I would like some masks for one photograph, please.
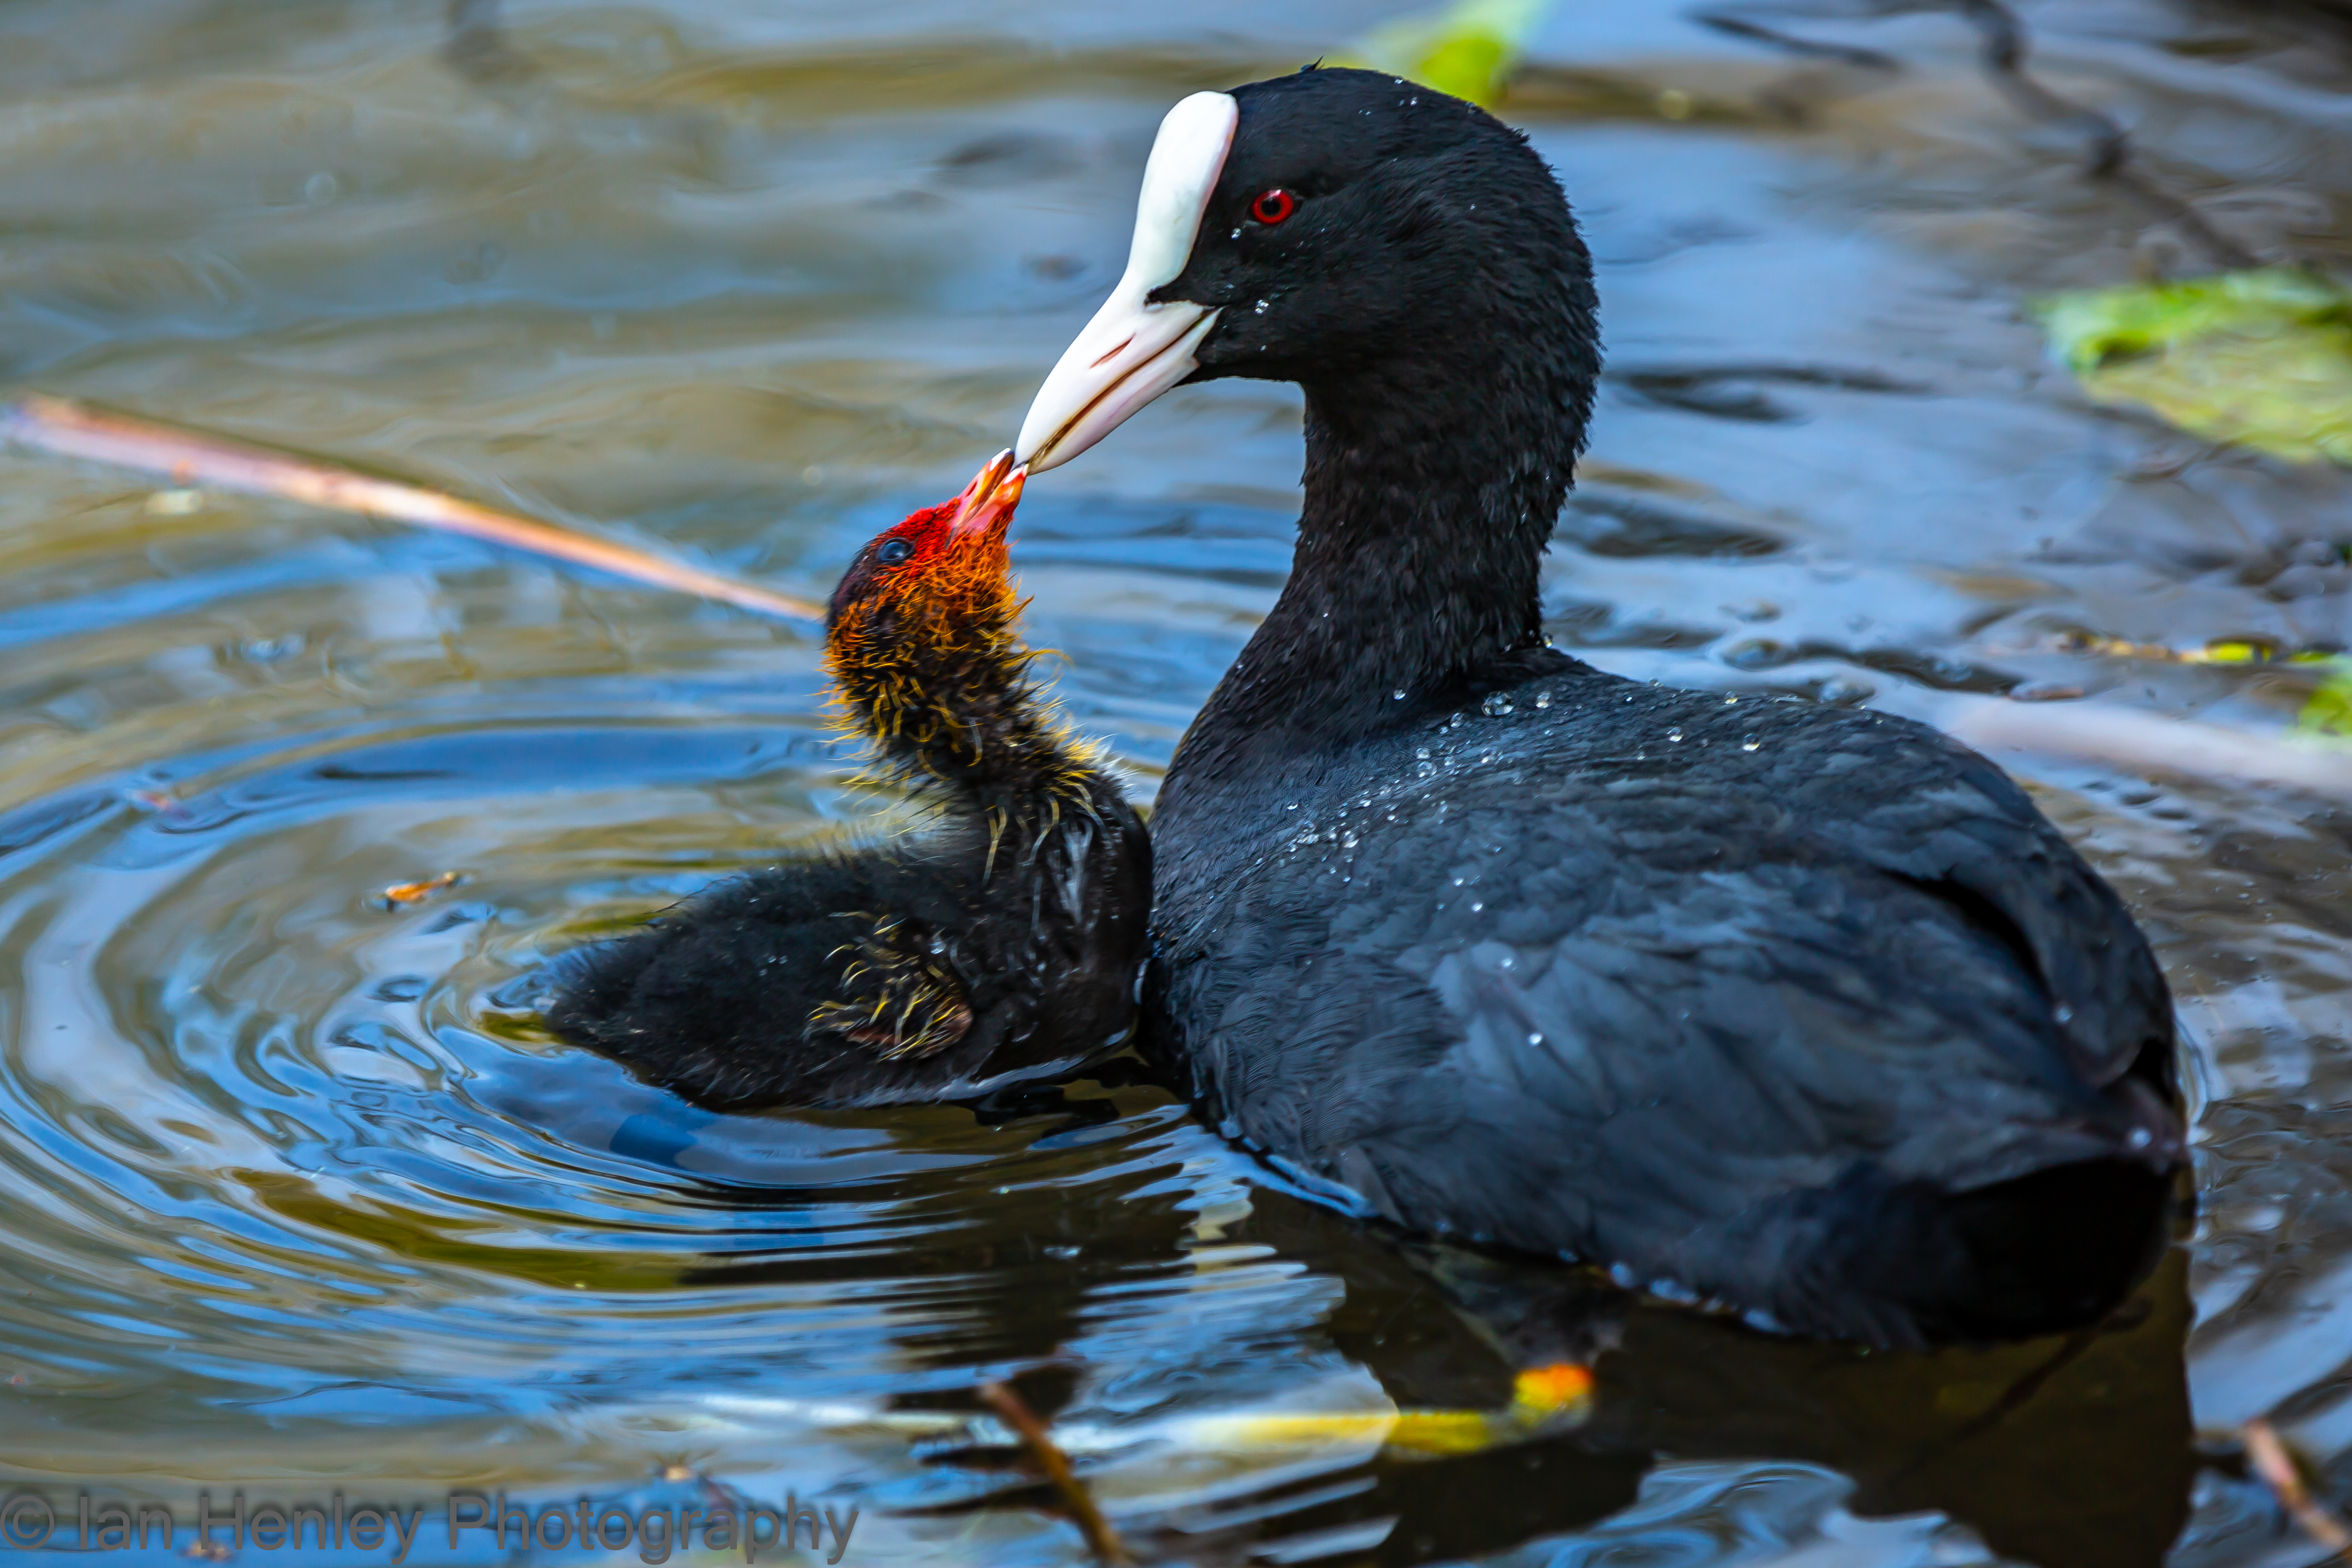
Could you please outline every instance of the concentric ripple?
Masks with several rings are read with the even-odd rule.
[[[0,954],[26,982],[6,1021],[4,1270],[30,1287],[8,1307],[15,1373],[45,1394],[37,1452],[16,1435],[10,1464],[164,1491],[227,1473],[290,1494],[336,1482],[539,1490],[570,1482],[645,1502],[649,1471],[682,1464],[752,1490],[845,1497],[867,1513],[862,1549],[919,1548],[903,1519],[1001,1486],[988,1473],[924,1472],[910,1433],[855,1430],[926,1395],[970,1409],[976,1382],[1049,1364],[1085,1373],[1120,1420],[1289,1394],[1321,1410],[1388,1407],[1376,1382],[1338,1362],[1314,1329],[1333,1287],[1259,1248],[1216,1245],[1213,1219],[1248,1212],[1235,1181],[1246,1166],[1158,1092],[1076,1086],[992,1126],[963,1108],[730,1118],[702,1112],[543,1034],[531,1009],[547,956],[873,805],[844,802],[829,745],[807,727],[544,724],[504,728],[407,725],[334,745],[294,743],[54,820],[0,868]],[[1143,1489],[1154,1507],[1361,1461],[1362,1443],[1233,1462],[1171,1492],[1163,1473]],[[989,1525],[1003,1551],[1056,1525],[1024,1511]],[[383,890],[455,871],[455,883],[404,902]]]

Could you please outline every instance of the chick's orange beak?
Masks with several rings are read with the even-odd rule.
[[[1003,450],[989,460],[957,499],[955,513],[950,521],[948,537],[951,542],[991,531],[1001,532],[1008,524],[1019,502],[1027,475],[1026,466],[1015,465],[1012,449]]]

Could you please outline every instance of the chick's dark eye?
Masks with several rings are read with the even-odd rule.
[[[1297,207],[1296,198],[1286,190],[1276,188],[1265,191],[1255,197],[1249,207],[1251,216],[1259,223],[1269,226],[1280,224],[1293,215]]]
[[[902,563],[911,556],[915,550],[911,542],[902,537],[894,537],[884,541],[877,550],[877,558],[881,563],[893,565]]]

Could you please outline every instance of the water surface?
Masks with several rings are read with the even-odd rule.
[[[653,1506],[740,1493],[860,1509],[849,1562],[1081,1563],[1080,1537],[1022,1477],[911,1437],[887,1413],[972,1410],[976,1383],[1007,1374],[1071,1428],[1133,1440],[1088,1462],[1138,1551],[1171,1562],[2180,1565],[2315,1561],[2214,1432],[2268,1412],[2352,1493],[2352,813],[2284,792],[2007,754],[2157,940],[2188,1025],[2201,1200],[2194,1235],[2118,1321],[2085,1341],[1901,1358],[1781,1341],[1569,1279],[1503,1280],[1472,1258],[1423,1257],[1291,1196],[1151,1087],[1098,1080],[1007,1110],[712,1117],[550,1039],[533,1023],[531,977],[547,957],[781,849],[877,826],[823,728],[814,632],[420,532],[12,454],[0,470],[0,1473],[55,1500],[249,1498],[436,1500],[453,1488]],[[872,531],[962,483],[1121,268],[1140,158],[1168,102],[1325,55],[1390,13],[1376,6],[513,4],[505,32],[450,38],[426,0],[25,0],[0,17],[0,371],[10,388],[58,392],[407,474],[816,597]],[[2277,734],[2311,689],[2307,669],[2115,658],[2102,645],[2352,644],[2352,485],[2091,406],[2043,355],[2022,300],[2200,260],[2175,210],[2084,174],[2079,142],[2015,112],[1950,15],[1773,24],[1900,59],[1900,73],[1783,54],[1648,3],[1559,6],[1511,112],[1558,169],[1597,251],[1611,366],[1591,457],[1546,573],[1551,634],[1603,668],[1683,685],[1879,706],[1948,722],[2016,689]],[[1283,580],[1300,462],[1295,392],[1233,383],[1177,393],[1029,494],[1015,557],[1070,709],[1129,762],[1139,795]],[[2311,8],[2053,0],[2024,8],[2050,84],[2130,125],[2142,165],[2254,254],[2340,257],[2352,184],[2352,39]],[[1169,1420],[1209,1412],[1500,1405],[1517,1363],[1572,1352],[1597,1371],[1590,1418],[1538,1444],[1422,1462],[1344,1441],[1223,1458],[1151,1446]],[[448,870],[463,880],[410,906],[377,894]]]

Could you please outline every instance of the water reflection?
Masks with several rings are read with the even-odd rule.
[[[2189,1321],[2184,1256],[2176,1253],[2113,1321],[2091,1333],[1990,1350],[1887,1354],[1761,1335],[1732,1321],[1633,1299],[1590,1272],[1544,1269],[1371,1237],[1295,1201],[1269,1195],[1237,1233],[1342,1276],[1349,1294],[1328,1322],[1334,1346],[1377,1370],[1389,1392],[1407,1405],[1490,1403],[1512,1368],[1571,1357],[1592,1364],[1598,1380],[1591,1415],[1572,1432],[1527,1448],[1445,1460],[1383,1459],[1379,1490],[1306,1511],[1285,1528],[1308,1533],[1393,1515],[1372,1561],[1410,1563],[1479,1555],[1531,1537],[1587,1534],[1662,1484],[1682,1489],[1701,1472],[1758,1487],[1757,1462],[1817,1467],[1846,1480],[1815,1487],[1812,1504],[1873,1521],[1938,1516],[1963,1529],[1926,1529],[1949,1542],[1973,1536],[2002,1559],[2116,1568],[2160,1563],[2187,1517],[2195,1466],[2182,1348]],[[1718,1494],[1694,1513],[1675,1513],[1669,1532],[1726,1529],[1743,1500]],[[1543,1561],[1589,1562],[1572,1551]],[[1780,1523],[1803,1534],[1801,1515]]]

